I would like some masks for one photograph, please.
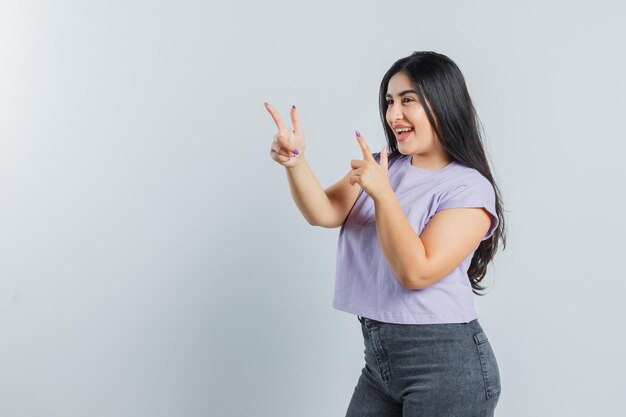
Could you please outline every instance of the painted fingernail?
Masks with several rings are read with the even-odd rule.
[[[296,109],[296,106],[294,105],[291,106],[293,107],[291,108]]]
[[[357,130],[356,129],[355,133],[357,137],[361,137],[361,135],[359,131]]]
[[[293,152],[295,155],[298,155],[299,153],[297,149],[294,149]]]

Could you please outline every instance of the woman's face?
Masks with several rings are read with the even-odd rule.
[[[399,152],[405,155],[436,156],[441,155],[443,148],[440,144],[417,94],[409,77],[403,72],[399,72],[392,76],[389,82],[386,97],[388,107],[386,113],[386,122],[394,132]],[[398,132],[403,126],[411,129],[408,133]]]

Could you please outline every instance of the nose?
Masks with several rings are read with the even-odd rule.
[[[395,122],[399,120],[403,120],[403,115],[401,107],[398,104],[398,107],[395,103],[391,105],[387,108],[388,118],[389,119],[391,123]]]

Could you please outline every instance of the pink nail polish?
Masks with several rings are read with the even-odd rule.
[[[359,131],[357,130],[356,129],[355,133],[357,137],[361,137],[361,135]]]

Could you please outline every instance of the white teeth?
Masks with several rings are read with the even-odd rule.
[[[413,129],[411,128],[403,128],[399,129],[396,129],[396,132],[399,133],[403,132],[410,131]]]

